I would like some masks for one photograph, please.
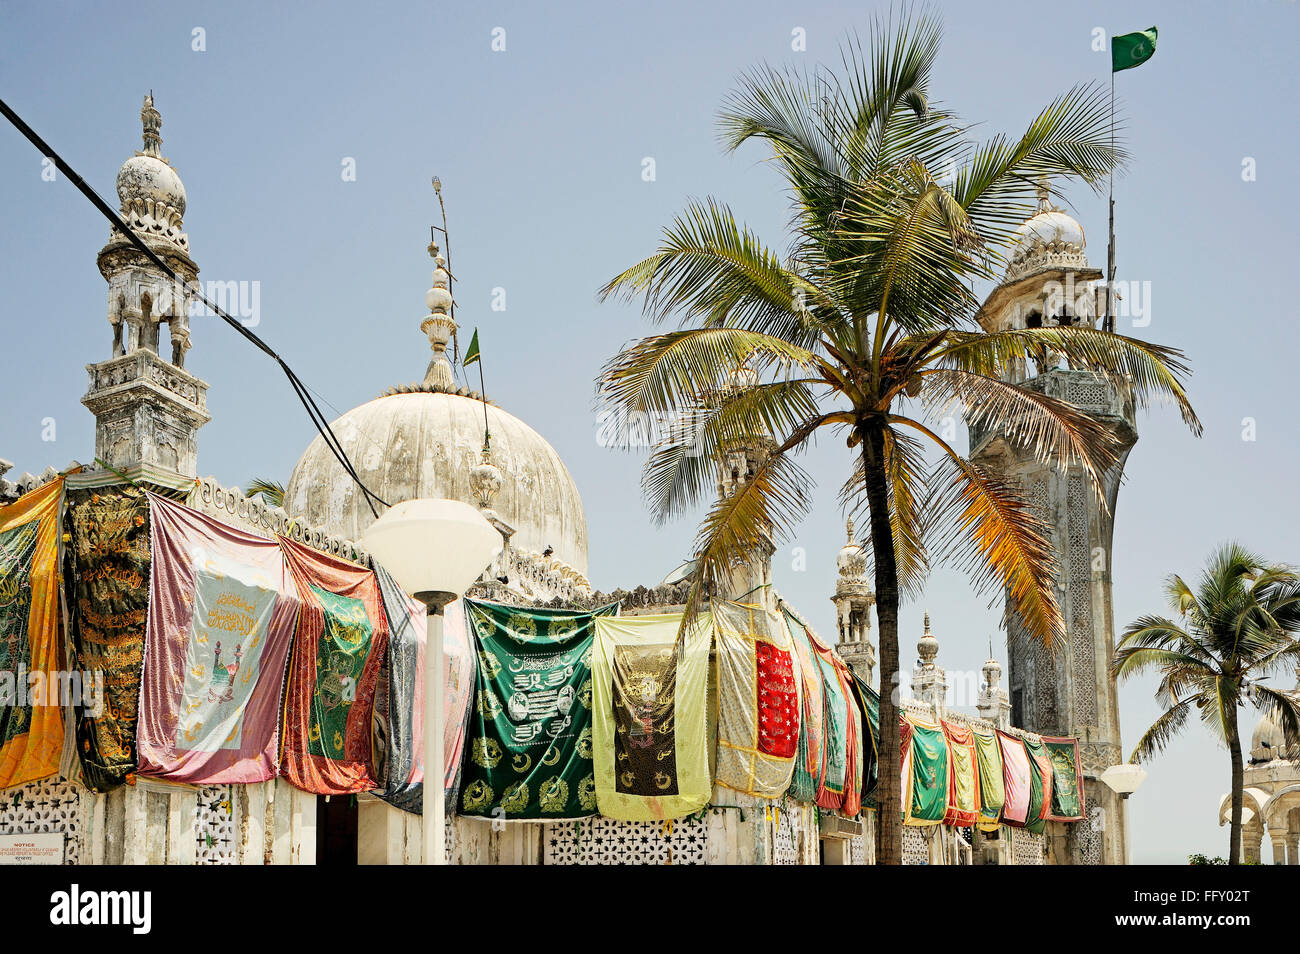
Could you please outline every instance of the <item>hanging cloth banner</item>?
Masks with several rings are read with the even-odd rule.
[[[979,795],[980,811],[977,826],[983,831],[995,831],[999,828],[1005,799],[1003,768],[999,744],[996,733],[985,734],[976,730],[974,737],[979,777]]]
[[[846,775],[846,789],[844,801],[840,811],[851,818],[861,814],[866,738],[863,715],[854,686],[853,672],[838,656],[835,658],[843,692],[847,703],[850,719],[851,741],[851,770]]]
[[[760,606],[715,600],[713,607],[717,690],[717,751],[714,781],[728,788],[760,798],[778,798],[789,788],[797,754],[801,703],[790,636],[782,620]]]
[[[60,680],[59,674],[65,670],[60,606],[59,521],[65,481],[60,477],[0,508],[0,790],[58,775],[64,736],[63,689],[72,690],[71,674]]]
[[[712,630],[711,616],[701,613],[677,640],[682,614],[597,618],[593,661],[596,794],[601,815],[631,822],[687,817],[708,805],[712,794],[707,723],[707,687]]]
[[[822,681],[825,756],[816,801],[819,807],[840,812],[850,817],[860,813],[863,755],[863,733],[861,716],[850,688],[851,675],[846,665],[826,647],[821,645],[809,631],[808,638]]]
[[[1053,771],[1051,810],[1047,820],[1064,822],[1080,820],[1085,817],[1084,788],[1078,750],[1078,738],[1067,738],[1042,737]]]
[[[82,672],[103,673],[103,689],[97,705],[77,705],[76,742],[85,784],[99,793],[123,784],[137,767],[136,730],[149,594],[150,560],[149,501],[142,489],[123,484],[93,489],[68,489],[64,526],[69,539],[67,564],[71,571],[71,621],[74,668]]]
[[[594,613],[524,608],[466,600],[468,619],[479,661],[460,798],[461,814],[509,820],[570,819],[594,815],[596,808],[592,729],[593,683],[591,670],[597,613],[613,612],[615,604]]]
[[[278,775],[279,721],[285,670],[299,607],[298,595],[277,543],[227,525],[190,508],[149,493],[151,576],[137,736],[138,775],[191,784],[258,783]]]
[[[1031,792],[1031,775],[1030,758],[1021,739],[998,730],[997,735],[1003,768],[1004,802],[1002,813],[1002,823],[1018,828],[1025,827],[1029,813]]]
[[[336,795],[364,792],[377,787],[372,732],[372,723],[380,669],[386,652],[387,628],[377,580],[370,570],[325,554],[283,537],[276,537],[297,588],[301,605],[293,644],[286,694],[281,770],[287,780],[301,790],[315,794]]]
[[[826,748],[825,741],[823,685],[820,666],[806,630],[800,622],[787,612],[783,612],[793,649],[800,685],[801,706],[799,730],[798,750],[789,791],[790,797],[802,802],[815,803],[825,769]]]
[[[940,720],[946,740],[951,769],[949,782],[948,805],[944,820],[945,824],[957,827],[970,827],[975,823],[981,809],[978,767],[974,735],[971,726]]]
[[[1029,808],[1025,828],[1035,834],[1041,834],[1045,828],[1045,823],[1051,811],[1053,792],[1053,770],[1050,757],[1042,742],[1036,737],[1025,736],[1024,741],[1025,747],[1030,757],[1031,781]]]
[[[862,808],[876,809],[875,789],[878,783],[879,769],[879,695],[853,671],[853,687],[856,700],[863,714],[864,739],[863,748],[862,793]]]
[[[910,796],[905,803],[906,809],[904,824],[910,826],[936,825],[943,822],[947,811],[950,782],[950,765],[945,735],[942,726],[923,722],[909,715],[905,717],[910,726]]]
[[[406,594],[383,567],[377,564],[374,569],[380,588],[389,632],[386,685],[377,698],[376,715],[384,729],[382,736],[385,748],[383,765],[384,787],[378,796],[393,806],[416,815],[422,812],[424,765],[425,661],[427,630],[427,608]],[[452,813],[455,807],[476,671],[475,655],[467,635],[464,601],[456,600],[446,605],[443,612],[444,688],[444,789],[447,811]]]

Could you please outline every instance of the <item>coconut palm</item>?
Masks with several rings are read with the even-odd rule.
[[[842,489],[846,507],[868,509],[883,680],[897,679],[899,596],[917,593],[933,560],[954,559],[983,584],[1007,590],[1030,632],[1050,642],[1063,628],[1051,583],[1056,563],[1045,533],[1015,489],[966,457],[927,422],[926,415],[964,409],[971,426],[998,426],[1043,454],[1099,477],[1117,464],[1119,449],[1094,419],[1051,397],[1018,388],[1004,380],[1011,363],[1049,346],[1076,367],[1103,370],[1125,381],[1139,407],[1155,396],[1171,396],[1194,431],[1200,427],[1183,391],[1184,367],[1176,351],[1084,326],[983,333],[975,322],[974,279],[991,278],[1043,175],[1098,184],[1118,161],[1104,90],[1080,86],[1051,101],[1021,136],[972,141],[968,127],[932,99],[929,86],[942,32],[935,19],[908,13],[875,22],[868,40],[844,43],[841,71],[761,68],[745,74],[721,111],[720,128],[729,151],[755,139],[765,144],[792,197],[789,252],[777,255],[717,200],[692,201],[666,230],[658,251],[608,282],[601,296],[643,300],[646,316],[659,323],[676,316],[680,328],[634,341],[608,362],[597,385],[607,419],[674,420],[647,461],[642,486],[655,519],[662,521],[690,510],[713,495],[718,455],[757,434],[771,435],[771,450],[736,494],[714,502],[699,527],[688,613],[725,581],[735,561],[774,538],[786,536],[809,509],[812,482],[794,458],[819,435],[836,432],[861,459]],[[899,774],[880,773],[877,858],[885,864],[901,861]],[[898,764],[898,733],[883,731],[880,762]],[[897,724],[897,698],[881,693],[881,726]]]
[[[284,507],[285,488],[280,482],[262,478],[254,477],[245,491],[245,497],[250,499],[260,495],[265,503],[273,507]]]
[[[1149,761],[1172,741],[1194,712],[1229,750],[1231,761],[1231,812],[1229,864],[1240,864],[1243,796],[1243,757],[1237,710],[1248,703],[1268,714],[1282,727],[1287,746],[1300,745],[1300,701],[1295,694],[1264,686],[1261,681],[1279,673],[1292,674],[1300,659],[1300,576],[1291,567],[1272,565],[1232,542],[1213,553],[1195,592],[1177,575],[1168,578],[1164,591],[1178,620],[1154,615],[1142,616],[1126,628],[1111,666],[1117,677],[1126,678],[1153,668],[1162,673],[1155,699],[1165,710],[1137,742],[1130,761]]]

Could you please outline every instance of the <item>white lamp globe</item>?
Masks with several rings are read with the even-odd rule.
[[[395,504],[365,530],[360,542],[405,591],[415,596],[441,594],[448,600],[461,597],[502,550],[502,534],[475,508],[460,501],[441,499],[416,499]]]
[[[1128,763],[1109,767],[1101,774],[1100,779],[1117,794],[1124,798],[1135,792],[1145,779],[1147,775],[1146,771],[1136,764]]]

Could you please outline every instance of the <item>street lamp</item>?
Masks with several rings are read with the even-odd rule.
[[[1130,851],[1126,802],[1129,796],[1138,789],[1147,776],[1146,771],[1136,764],[1127,763],[1108,767],[1100,776],[1100,780],[1119,796],[1123,810],[1124,842],[1124,864],[1129,864]]]
[[[405,591],[426,605],[427,621],[425,680],[423,815],[423,856],[425,864],[445,864],[444,750],[443,608],[463,595],[502,549],[502,536],[476,508],[455,500],[418,499],[399,503],[389,509],[361,535],[361,543]]]

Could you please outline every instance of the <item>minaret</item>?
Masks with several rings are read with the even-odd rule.
[[[1001,663],[993,656],[991,640],[990,641],[990,656],[982,667],[983,683],[979,691],[977,702],[977,711],[982,718],[999,728],[1005,729],[1011,725],[1011,708],[1007,691],[1000,686],[1002,671]]]
[[[112,358],[87,366],[90,388],[81,401],[96,417],[96,456],[115,469],[169,478],[194,478],[197,473],[197,430],[210,419],[206,409],[207,383],[183,370],[189,343],[190,288],[197,279],[198,267],[190,257],[188,236],[182,230],[187,195],[180,178],[161,153],[161,116],[148,95],[141,111],[144,147],[121,166],[116,182],[122,219],[181,279],[176,284],[115,228],[97,258],[99,270],[108,283],[108,319],[113,331]],[[160,330],[165,323],[169,328],[170,362],[160,356]]]
[[[1126,381],[1084,367],[1068,367],[1059,354],[1044,349],[1033,362],[1022,362],[1007,370],[1006,379],[1067,402],[1097,419],[1112,433],[1123,450],[1118,463],[1105,477],[1101,504],[1083,467],[1044,461],[996,428],[970,427],[971,459],[1018,489],[1047,528],[1060,565],[1054,588],[1066,623],[1066,638],[1052,649],[1028,637],[1017,615],[1008,606],[1007,619],[1010,694],[1013,724],[1038,734],[1079,736],[1088,805],[1102,807],[1106,820],[1100,837],[1071,838],[1075,863],[1123,863],[1124,855],[1123,807],[1098,776],[1122,759],[1116,682],[1108,671],[1114,645],[1111,561],[1114,510],[1124,463],[1137,438],[1133,402]],[[1096,327],[1101,271],[1087,264],[1083,229],[1076,220],[1052,205],[1046,181],[1040,183],[1038,212],[1022,226],[1004,278],[976,315],[985,331],[1071,325]]]
[[[917,644],[918,660],[912,676],[912,694],[914,698],[932,707],[936,718],[942,717],[948,690],[946,671],[937,665],[936,661],[940,643],[932,634],[929,612],[924,614],[923,633]]]
[[[718,499],[728,499],[752,479],[776,446],[776,440],[768,433],[759,433],[748,437],[731,441],[723,445],[718,463]],[[728,599],[742,599],[761,603],[775,611],[775,600],[771,592],[771,562],[775,549],[770,534],[764,534],[762,544],[732,567],[729,580],[719,595]],[[727,384],[709,400],[720,400],[758,383],[757,374],[751,368],[742,366],[732,373]]]
[[[838,643],[838,651],[847,664],[868,684],[872,682],[876,657],[874,648],[870,640],[871,621],[870,612],[875,603],[875,597],[867,578],[867,562],[864,550],[854,539],[854,521],[850,518],[846,521],[847,541],[837,556],[837,578],[835,592],[831,598],[836,608]]]

